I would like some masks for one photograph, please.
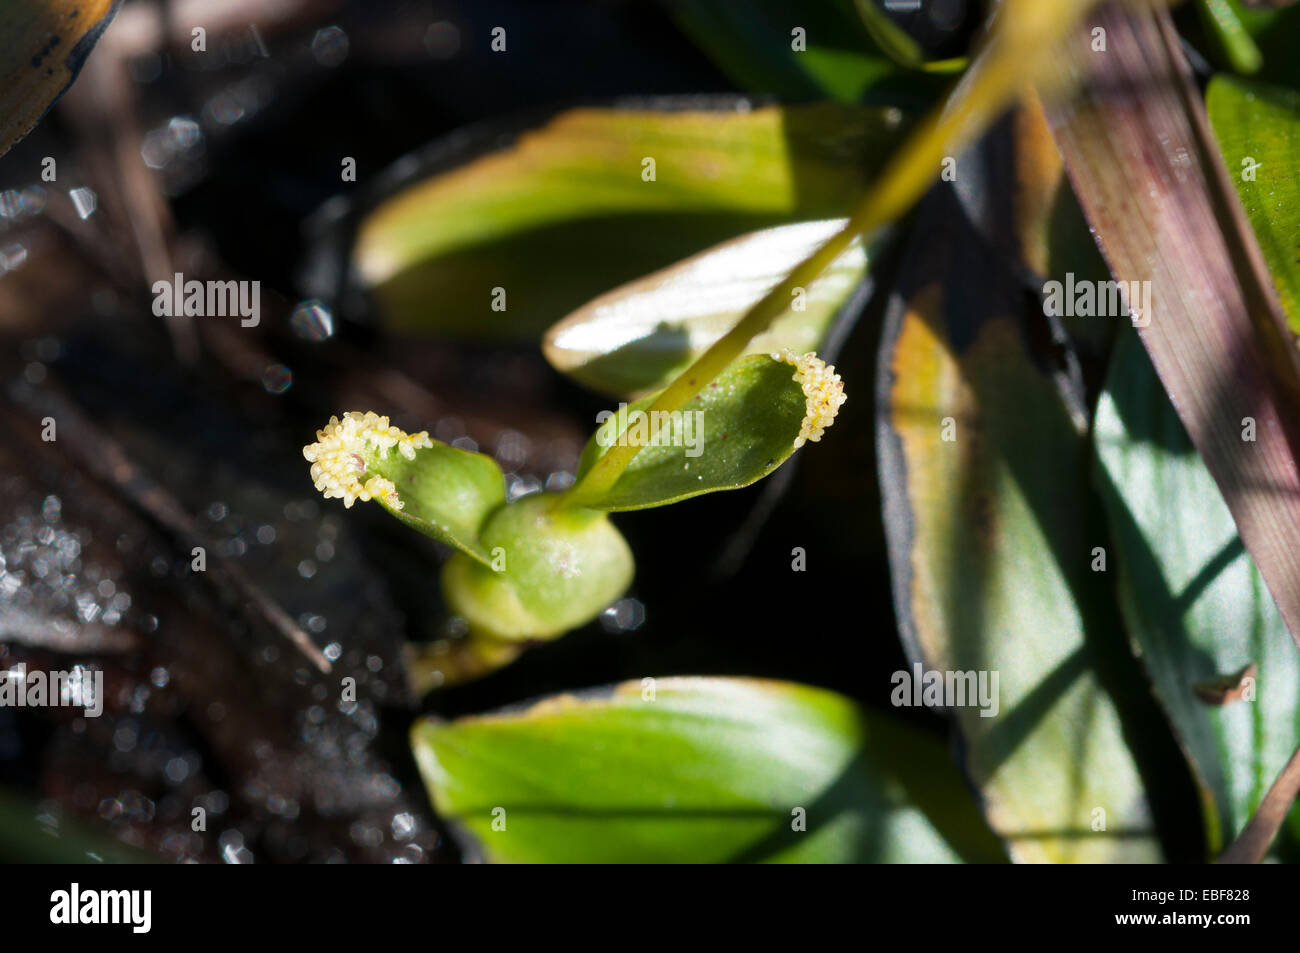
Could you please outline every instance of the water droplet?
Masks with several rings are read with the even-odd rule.
[[[546,489],[551,492],[561,492],[566,490],[574,484],[575,480],[574,474],[568,471],[556,471],[548,475],[546,482]]]
[[[164,772],[168,780],[175,784],[180,784],[190,775],[190,766],[185,758],[177,756],[170,759],[165,766]]]
[[[231,91],[227,90],[216,94],[204,107],[204,112],[213,120],[220,125],[227,126],[232,125],[244,117],[245,110],[235,95]]]
[[[11,220],[19,218],[21,214],[21,195],[17,190],[8,190],[0,191],[0,218],[11,219]]]
[[[625,598],[616,602],[605,610],[600,617],[602,627],[608,632],[625,632],[634,630],[640,627],[645,621],[645,610],[644,605],[634,598]]]
[[[180,116],[170,119],[167,128],[168,132],[178,150],[187,150],[197,145],[202,140],[202,133],[197,122],[186,116]]]
[[[153,169],[163,169],[174,159],[195,149],[202,144],[202,132],[197,122],[188,116],[178,116],[171,118],[165,126],[152,130],[143,137],[141,145],[141,156],[146,165]]]
[[[25,246],[19,243],[11,243],[0,250],[0,275],[15,270],[25,263],[28,254]]]
[[[542,489],[541,483],[534,476],[522,477],[512,473],[506,475],[507,483],[507,499],[512,502],[522,497],[538,492]]]
[[[503,430],[497,440],[495,454],[499,462],[509,469],[520,466],[526,461],[529,451],[530,443],[526,436],[516,430]]]
[[[286,366],[282,364],[272,364],[267,366],[263,373],[262,384],[265,390],[269,393],[277,395],[287,392],[292,385],[293,378],[292,371]]]
[[[301,339],[312,341],[321,341],[332,337],[335,332],[334,315],[317,299],[307,299],[297,304],[291,313],[290,326],[294,334]]]
[[[400,813],[393,816],[391,823],[392,834],[394,839],[400,841],[409,839],[416,832],[416,821],[410,813]]]
[[[319,65],[329,68],[337,67],[346,60],[349,50],[349,42],[346,32],[337,26],[329,26],[317,31],[313,39],[311,46],[313,57]]]

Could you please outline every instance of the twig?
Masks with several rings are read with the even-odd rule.
[[[194,521],[177,500],[130,459],[120,445],[97,427],[68,399],[48,385],[16,396],[22,403],[44,415],[54,416],[59,422],[60,446],[67,446],[95,476],[115,487],[130,501],[173,535],[186,549],[207,543]],[[259,618],[291,643],[323,674],[328,674],[333,667],[321,650],[277,602],[267,595],[234,560],[213,553],[213,568],[205,574],[219,590],[225,589],[244,612]]]
[[[139,150],[143,134],[139,124],[137,105],[125,58],[109,32],[96,55],[87,60],[82,79],[65,97],[63,110],[80,130],[84,140],[96,146],[85,151],[85,161],[93,173],[102,201],[129,230],[137,252],[139,272],[147,284],[173,275],[171,241],[174,229],[169,206],[159,187],[156,175],[143,163]],[[193,365],[199,357],[192,317],[177,314],[166,319],[177,358],[184,364]]]

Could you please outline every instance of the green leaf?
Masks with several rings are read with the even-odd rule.
[[[480,532],[481,545],[490,557],[487,566],[457,553],[443,566],[444,593],[451,609],[467,620],[474,631],[501,640],[552,638],[588,622],[622,594],[633,577],[634,561],[626,542],[604,513],[575,507],[557,508],[555,494],[535,494],[497,508]]]
[[[1261,7],[1239,9],[1239,16],[1241,21],[1259,49],[1263,62],[1255,77],[1260,80],[1288,85],[1294,87],[1300,86],[1300,60],[1295,55],[1295,38],[1300,27],[1300,7],[1292,3],[1272,9]]]
[[[1232,179],[1265,257],[1292,330],[1300,334],[1300,187],[1295,174],[1300,165],[1300,93],[1221,74],[1212,79],[1207,95],[1208,115]]]
[[[491,564],[490,552],[479,539],[479,531],[489,514],[505,503],[505,483],[501,470],[491,457],[435,442],[432,447],[416,450],[414,460],[408,460],[394,449],[383,455],[368,452],[366,474],[382,476],[394,482],[402,506],[399,510],[380,497],[377,501],[391,514],[412,528],[453,547],[481,562]]]
[[[1274,6],[1245,6],[1238,0],[1209,0],[1220,8],[1227,7],[1226,35],[1220,35],[1220,28],[1204,11],[1198,10],[1199,15],[1179,18],[1180,35],[1195,47],[1205,53],[1221,68],[1248,73],[1258,80],[1295,87],[1300,84],[1300,61],[1294,56],[1296,32],[1300,25],[1300,6],[1285,1]]]
[[[841,215],[891,150],[901,121],[896,111],[831,105],[712,109],[689,99],[679,110],[581,108],[564,112],[499,151],[407,187],[378,206],[361,224],[352,259],[363,284],[372,289],[386,323],[395,328],[487,337],[531,337],[601,293],[745,232],[781,223]]]
[[[458,823],[475,836],[488,860],[496,862],[908,862],[1001,861],[1004,855],[984,825],[947,753],[930,737],[888,716],[867,712],[832,692],[787,683],[721,678],[661,678],[588,693],[549,698],[521,711],[460,719],[452,723],[424,720],[413,728],[411,744],[437,814]]]
[[[94,45],[113,17],[121,0],[6,0],[0,4],[0,156],[5,153],[31,130],[49,108],[73,82]]]
[[[1090,570],[1084,438],[1058,388],[1027,347],[1025,321],[1042,321],[1041,315],[1018,315],[1024,299],[1003,262],[981,248],[955,212],[956,200],[935,198],[923,210],[899,287],[915,290],[892,301],[882,344],[878,436],[883,505],[896,608],[908,654],[934,672],[997,673],[996,706],[959,704],[951,710],[965,741],[966,769],[978,790],[993,830],[1008,842],[1013,859],[1024,862],[1152,862],[1160,856],[1137,763],[1123,732],[1117,699],[1104,682],[1097,630],[1112,622],[1108,594]]]
[[[912,83],[908,89],[899,80],[908,74],[878,50],[848,0],[799,4],[786,0],[750,0],[744,4],[719,3],[714,0],[672,0],[671,9],[682,30],[742,89],[794,101],[828,98],[844,103],[859,103],[871,93],[883,94],[882,86],[894,87],[914,103],[938,93],[938,85]],[[803,30],[804,49],[797,50],[796,27]],[[891,89],[890,102],[897,101]]]
[[[551,328],[543,341],[544,354],[556,369],[595,389],[617,395],[636,395],[663,388],[738,321],[740,317],[802,260],[844,225],[843,219],[780,226],[746,235],[715,247],[679,263],[599,296]],[[820,348],[833,318],[843,309],[866,274],[869,259],[859,240],[791,303],[798,302],[766,332],[752,339],[746,353],[771,353],[787,348],[800,354]]]
[[[583,505],[609,511],[632,510],[668,504],[709,492],[745,487],[769,474],[793,453],[807,405],[801,385],[793,380],[794,368],[767,355],[751,355],[735,362],[674,415],[670,415],[653,444],[644,446],[610,488],[594,498],[583,498]],[[653,403],[653,395],[611,412],[588,443],[579,465],[577,477],[581,479],[627,430],[626,441],[645,443],[649,420],[644,411]]]
[[[1253,73],[1258,71],[1262,64],[1262,55],[1244,21],[1242,8],[1236,0],[1199,0],[1197,6],[1202,22],[1214,37],[1219,50],[1235,71],[1242,73]]]
[[[1207,831],[1211,854],[1215,854],[1242,829],[1300,741],[1300,709],[1297,705],[1300,659],[1260,575],[1244,549],[1228,509],[1167,398],[1136,336],[1129,332],[1119,341],[1093,426],[1099,479],[1115,542],[1121,602],[1128,629],[1207,796]]]

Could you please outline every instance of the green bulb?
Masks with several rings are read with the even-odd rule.
[[[554,494],[536,494],[499,507],[485,522],[479,538],[491,557],[491,568],[461,553],[454,554],[443,568],[443,591],[452,610],[465,617],[473,629],[508,640],[551,638],[589,622],[625,591],[634,573],[633,557],[625,540],[603,512],[579,508],[556,508]]]

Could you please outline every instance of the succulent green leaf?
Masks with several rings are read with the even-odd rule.
[[[791,366],[760,353],[737,360],[680,410],[668,417],[652,445],[644,445],[610,489],[593,498],[582,498],[583,505],[609,511],[632,510],[668,504],[705,493],[747,486],[770,473],[793,453],[806,410],[805,396]],[[649,419],[645,412],[655,398],[648,397],[610,412],[586,447],[577,472],[579,480],[620,438],[641,446],[648,440]]]
[[[554,494],[535,494],[497,508],[480,532],[480,544],[488,557],[486,565],[456,553],[443,568],[443,590],[451,610],[466,618],[473,629],[499,639],[540,639],[553,637],[591,621],[626,589],[635,570],[632,554],[626,542],[604,513],[587,509],[557,506]]]
[[[393,448],[385,455],[368,452],[366,473],[383,477],[393,482],[402,505],[400,509],[380,497],[377,501],[391,514],[412,528],[451,546],[480,562],[490,563],[490,553],[479,538],[479,532],[489,514],[505,503],[505,483],[501,470],[491,457],[435,442],[433,446],[416,450],[414,460],[408,460]]]
[[[546,699],[523,710],[443,722],[428,720],[417,723],[411,735],[416,758],[436,811],[471,833],[493,862],[939,862],[1004,860],[945,750],[931,737],[889,716],[862,710],[846,698],[824,690],[786,683],[720,678],[662,678]]]

